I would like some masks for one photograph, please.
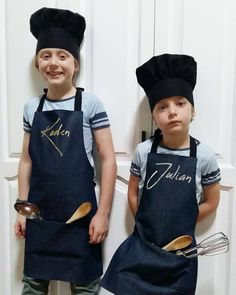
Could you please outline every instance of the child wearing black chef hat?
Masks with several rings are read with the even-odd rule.
[[[72,294],[98,294],[99,277],[102,273],[102,266],[101,243],[108,234],[108,218],[112,201],[116,170],[114,151],[108,117],[101,102],[97,97],[74,86],[74,77],[78,69],[78,56],[86,25],[84,17],[77,13],[67,10],[52,8],[42,8],[33,13],[30,19],[30,29],[37,41],[35,64],[40,74],[47,84],[47,88],[44,94],[29,100],[26,104],[24,110],[24,135],[23,148],[19,166],[19,198],[17,202],[28,201],[39,206],[41,219],[25,219],[23,215],[18,215],[15,225],[15,233],[18,238],[25,238],[24,286],[22,294],[47,294],[50,280],[58,280],[70,282]],[[101,162],[101,186],[99,204],[97,205],[94,187],[94,165],[92,151],[93,139],[98,148],[98,152]],[[85,217],[70,224],[66,223],[79,206],[88,202],[91,206],[91,210]]]
[[[220,171],[214,153],[210,148],[189,135],[189,126],[195,114],[194,108],[193,91],[196,83],[197,65],[193,57],[181,54],[163,54],[153,57],[136,70],[138,83],[142,86],[148,98],[153,118],[158,127],[153,137],[141,143],[137,146],[130,170],[130,176],[128,188],[128,199],[131,211],[135,218],[135,225],[134,232],[123,242],[114,255],[102,281],[102,286],[117,295],[141,295],[146,294],[153,295],[186,294],[191,295],[195,294],[197,275],[197,259],[186,259],[175,254],[161,249],[172,240],[181,235],[191,235],[193,241],[191,247],[196,244],[194,231],[196,223],[205,218],[215,211],[218,205],[220,196]]]

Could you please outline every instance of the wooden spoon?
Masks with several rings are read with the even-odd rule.
[[[90,202],[85,202],[81,204],[78,208],[73,214],[70,219],[66,221],[66,224],[69,224],[85,216],[91,211],[92,205]]]
[[[167,251],[174,251],[182,249],[188,246],[192,243],[192,237],[188,235],[182,235],[184,236],[180,236],[173,240],[162,248],[163,249]]]

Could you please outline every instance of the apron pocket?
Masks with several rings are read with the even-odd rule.
[[[168,288],[181,291],[181,292],[195,289],[197,273],[197,259],[189,259],[164,250],[146,241],[136,237],[137,238],[132,239],[132,245],[130,245],[118,266],[119,278],[119,286],[124,279],[132,285],[132,280],[140,283],[145,289],[148,285],[153,286],[158,286],[168,290]]]
[[[72,257],[79,256],[85,251],[88,246],[88,241],[89,237],[88,232],[88,224],[83,222],[79,224],[77,223],[67,224],[59,222],[35,219],[31,220],[27,218],[26,231],[26,236],[25,249],[26,253],[33,253],[38,255],[53,256],[61,256]]]

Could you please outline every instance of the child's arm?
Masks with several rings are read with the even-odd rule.
[[[128,201],[132,215],[135,217],[138,207],[138,197],[139,187],[140,177],[135,176],[131,174],[130,175],[128,187]]]
[[[28,153],[28,149],[30,137],[30,133],[25,133],[24,136],[23,141],[23,145],[21,157],[19,162],[18,173],[18,193],[19,199],[23,200],[27,200],[28,198],[29,187],[31,171],[32,165],[30,157]],[[25,234],[25,217],[19,214],[18,213],[17,218],[17,219],[14,226],[15,235],[20,238],[24,238]]]
[[[90,243],[99,243],[103,241],[108,234],[109,220],[109,216],[112,204],[115,183],[117,166],[116,168],[116,162],[114,150],[110,128],[102,128],[94,131],[94,135],[97,148],[101,163],[101,182],[100,195],[97,213],[95,215],[92,219],[89,227]]]
[[[206,218],[217,209],[219,203],[220,197],[220,184],[218,183],[220,182],[205,186],[203,186],[203,189],[204,201],[199,207],[199,214],[197,222],[199,222],[204,219]]]

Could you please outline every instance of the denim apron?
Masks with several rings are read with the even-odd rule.
[[[33,121],[29,147],[29,152],[32,162],[32,169],[28,201],[36,204],[40,209],[42,220],[38,219],[27,220],[26,229],[24,275],[37,279],[66,281],[78,284],[89,283],[101,276],[102,268],[101,245],[95,245],[89,244],[89,226],[91,219],[96,212],[97,206],[93,180],[94,174],[85,151],[83,135],[83,114],[81,110],[82,90],[77,88],[74,111],[62,110],[42,111],[46,93],[41,99]],[[69,224],[65,223],[82,203],[88,201],[92,203],[92,209],[88,216]]]
[[[117,295],[176,295],[178,294],[191,295],[195,294],[197,274],[197,258],[189,259],[182,256],[178,256],[173,252],[167,252],[161,248],[180,235],[191,235],[193,239],[192,246],[196,244],[194,233],[196,222],[198,215],[198,205],[196,199],[196,185],[195,181],[196,169],[196,140],[190,137],[190,156],[188,157],[170,154],[157,154],[157,148],[159,144],[160,137],[156,131],[150,154],[148,155],[145,181],[140,203],[135,219],[135,226],[134,231],[120,246],[115,253],[105,274],[102,281],[102,286]]]

